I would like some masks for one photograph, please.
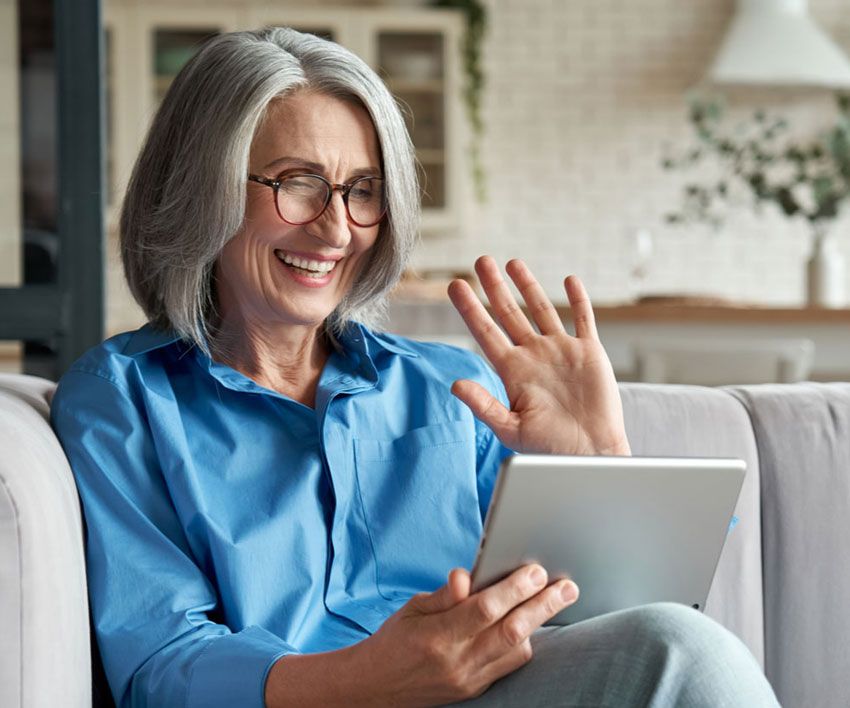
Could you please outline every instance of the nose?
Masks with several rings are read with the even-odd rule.
[[[308,232],[315,237],[334,248],[344,248],[351,241],[351,233],[346,210],[342,195],[339,190],[334,190],[329,204],[320,217],[308,225]]]

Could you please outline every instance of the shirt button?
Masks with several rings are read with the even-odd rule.
[[[349,376],[345,376],[341,379],[341,383],[345,385],[349,385],[349,384],[353,383],[353,379]]]

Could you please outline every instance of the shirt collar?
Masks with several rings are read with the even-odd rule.
[[[148,323],[134,332],[125,346],[123,353],[128,356],[133,356],[140,355],[158,348],[162,348],[181,340],[180,336],[171,330],[166,330],[156,329],[152,324]]]
[[[390,334],[375,332],[357,322],[351,322],[340,335],[339,339],[344,351],[350,351],[362,354],[371,359],[378,351],[382,350],[408,357],[416,358],[420,355],[402,339]],[[157,329],[149,322],[134,332],[124,348],[124,354],[131,356],[139,355],[182,341],[180,336],[172,330]]]
[[[344,344],[348,344],[352,349],[357,350],[363,349],[359,342],[365,342],[367,347],[367,355],[374,356],[378,351],[382,350],[407,357],[418,358],[419,354],[402,338],[395,335],[379,332],[375,332],[358,323],[351,323],[341,338]]]

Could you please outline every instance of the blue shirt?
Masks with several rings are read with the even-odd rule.
[[[86,519],[88,580],[94,627],[112,691],[119,706],[263,706],[264,679],[275,660],[288,653],[311,653],[344,647],[365,638],[416,593],[440,587],[453,566],[471,567],[500,461],[509,453],[448,389],[458,377],[476,380],[504,401],[504,387],[488,366],[473,353],[443,345],[414,342],[354,325],[340,339],[341,349],[331,355],[320,377],[315,410],[264,387],[175,337],[147,327],[112,338],[84,355],[61,380],[52,405],[52,420],[75,475]]]

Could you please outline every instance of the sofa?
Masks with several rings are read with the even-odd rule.
[[[749,469],[735,512],[738,522],[727,538],[704,611],[740,637],[757,657],[784,706],[812,708],[850,705],[850,389],[850,384],[807,383],[718,388],[649,384],[621,384],[628,434],[636,455],[736,456],[745,460]],[[47,421],[54,383],[34,377],[2,374],[0,382],[0,584],[0,707],[62,706],[70,708],[103,704],[104,685],[96,648],[92,645],[87,601],[82,517],[71,470]]]

